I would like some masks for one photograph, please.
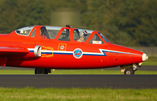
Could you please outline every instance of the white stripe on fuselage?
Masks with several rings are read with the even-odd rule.
[[[103,49],[99,49],[100,52],[99,53],[93,52],[82,52],[83,55],[87,55],[98,56],[106,56],[105,52],[115,53],[126,54],[138,55],[138,54],[126,52],[121,51],[109,50]],[[49,53],[56,54],[64,54],[62,55],[66,54],[64,55],[68,54],[71,55],[75,52],[73,51],[66,51],[52,50],[41,50],[41,53],[44,54],[51,54]],[[30,52],[34,52],[34,48],[27,48]]]

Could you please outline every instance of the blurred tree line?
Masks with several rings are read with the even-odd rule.
[[[97,30],[101,32],[112,42],[118,44],[129,46],[157,46],[157,0],[56,0],[4,0],[0,0],[0,33],[8,33],[18,28],[26,26],[37,25],[50,25],[51,16],[51,12],[56,9],[60,8],[64,8],[68,7],[72,8],[77,9],[80,11],[80,18],[81,24],[82,26],[86,26],[87,29]]]

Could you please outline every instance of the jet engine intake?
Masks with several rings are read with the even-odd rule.
[[[36,45],[34,51],[35,58],[36,57],[41,57],[41,50],[42,46],[38,45]]]

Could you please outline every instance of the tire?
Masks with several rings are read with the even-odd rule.
[[[44,74],[48,74],[48,69],[44,69]]]
[[[124,72],[125,75],[134,75],[135,71],[134,72],[133,68],[126,68]]]
[[[37,68],[35,70],[35,74],[48,74],[49,70],[48,72],[49,69]]]
[[[35,74],[44,74],[44,69],[40,68],[36,68],[35,70]]]

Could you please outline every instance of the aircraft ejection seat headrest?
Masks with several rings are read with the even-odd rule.
[[[79,35],[81,36],[79,37],[85,37],[83,36],[87,34],[87,31],[83,30],[85,31],[80,31]]]

